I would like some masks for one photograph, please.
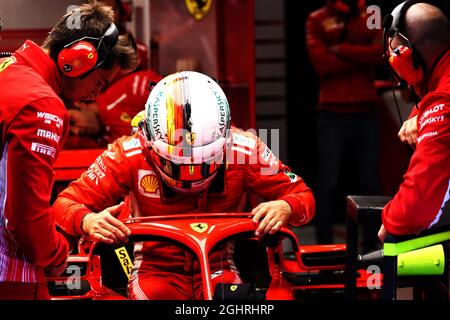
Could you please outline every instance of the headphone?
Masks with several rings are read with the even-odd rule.
[[[420,54],[404,33],[402,33],[402,29],[407,10],[416,3],[422,3],[427,1],[408,0],[401,4],[395,15],[389,14],[385,17],[383,24],[384,31],[383,36],[384,55],[393,74],[400,86],[407,85],[415,85],[421,82],[423,79],[426,67]],[[391,44],[388,39],[397,37],[402,37],[406,44],[399,45],[395,48],[391,48],[392,52],[389,51]]]
[[[102,36],[97,38],[86,36],[76,40],[64,46],[62,50],[58,53],[57,62],[58,66],[65,76],[70,77],[78,77],[83,78],[102,65],[105,61],[109,50],[115,46],[119,36],[119,31],[113,22],[108,28]]]

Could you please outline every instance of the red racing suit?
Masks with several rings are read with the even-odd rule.
[[[84,215],[91,212],[98,212],[117,203],[118,199],[128,194],[135,200],[131,207],[132,216],[169,215],[179,213],[208,212],[242,212],[246,193],[254,193],[267,200],[281,199],[287,201],[291,207],[293,213],[290,219],[290,224],[296,226],[304,224],[311,220],[314,214],[315,202],[311,191],[300,177],[290,172],[290,169],[279,161],[267,146],[252,133],[243,132],[233,128],[229,148],[224,192],[218,193],[210,192],[205,196],[200,195],[190,196],[178,196],[162,201],[160,187],[162,183],[154,168],[148,162],[145,155],[146,151],[144,139],[139,131],[131,137],[122,137],[114,142],[77,181],[71,183],[67,189],[62,192],[54,203],[55,215],[58,224],[69,234],[81,236],[80,222]],[[180,276],[192,275],[191,260],[180,248],[162,243],[147,242],[142,245],[135,245],[135,269],[131,280],[148,275],[159,275],[167,273],[172,282]],[[232,248],[223,248],[226,252],[226,258],[222,259],[225,269],[233,270],[234,264],[231,258]],[[218,258],[211,258],[212,271],[221,262]]]
[[[62,89],[62,81],[55,64],[45,52],[32,41],[27,41],[10,58],[0,59],[0,116],[1,134],[0,193],[0,282],[45,283],[44,269],[49,266],[58,266],[65,262],[68,252],[68,244],[64,237],[56,231],[56,227],[49,203],[54,176],[53,165],[63,142],[66,138],[68,129],[68,115],[63,103],[58,96]]]
[[[98,97],[97,101],[100,120],[104,127],[105,133],[105,140],[109,143],[124,135],[129,135],[131,131],[131,121],[136,114],[145,109],[145,104],[150,93],[149,86],[150,82],[157,82],[163,78],[152,70],[146,70],[132,73],[115,82],[104,92]]]
[[[382,217],[383,224],[388,233],[396,235],[404,235],[415,234],[434,225],[450,224],[450,100],[450,53],[447,46],[446,50],[432,65],[424,84],[425,94],[418,107],[417,121],[418,135],[415,151],[411,159],[407,172],[404,176],[404,180],[395,196],[383,210]]]

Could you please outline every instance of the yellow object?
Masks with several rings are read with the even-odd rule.
[[[440,275],[444,273],[445,261],[445,256],[443,246],[440,244],[432,246],[400,254],[397,258],[397,275],[401,276],[422,275]]]
[[[145,118],[145,111],[143,110],[136,114],[131,121],[131,125],[133,128],[137,128],[140,122],[144,120]]]
[[[7,67],[13,63],[17,62],[15,61],[17,60],[13,57],[10,57],[6,59],[0,64],[0,72],[4,71]]]
[[[150,193],[155,193],[159,186],[158,180],[157,180],[156,176],[152,175],[149,174],[149,175],[144,176],[141,180],[140,184],[144,191]]]
[[[201,1],[191,0],[185,0],[185,5],[189,12],[196,20],[200,20],[204,18],[210,10],[212,5],[212,0],[205,0]]]
[[[115,252],[121,264],[124,271],[124,272],[128,278],[129,279],[130,279],[131,273],[133,266],[132,260],[131,260],[125,247],[121,247],[117,249],[115,249]]]
[[[203,233],[204,232],[208,229],[208,224],[204,223],[191,223],[190,226],[193,230],[199,233]]]

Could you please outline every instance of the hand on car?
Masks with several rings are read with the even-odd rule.
[[[286,201],[282,200],[275,200],[261,203],[252,210],[253,218],[253,222],[258,223],[259,221],[259,225],[255,233],[256,236],[261,237],[268,233],[273,234],[279,231],[283,226],[287,225],[289,219],[292,214],[292,210],[290,205]]]
[[[103,242],[109,244],[124,242],[128,242],[127,236],[131,233],[128,227],[113,216],[118,213],[123,209],[124,204],[122,201],[120,204],[110,207],[98,213],[90,213],[85,216],[82,226],[83,231],[96,241]]]
[[[418,131],[417,130],[417,116],[412,117],[412,118],[405,121],[402,126],[398,133],[398,136],[403,143],[408,144],[414,148],[416,144]]]

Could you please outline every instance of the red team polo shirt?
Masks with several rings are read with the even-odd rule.
[[[64,237],[56,231],[53,217],[49,203],[54,174],[53,164],[67,135],[68,116],[62,100],[58,96],[62,90],[62,81],[55,64],[45,52],[32,41],[26,41],[10,58],[0,59],[0,84],[1,90],[0,99],[1,151],[0,174],[0,282],[10,281],[26,283],[45,282],[44,267],[61,265],[68,255],[68,244]]]
[[[398,192],[390,203],[383,210],[383,224],[388,233],[396,235],[403,235],[414,234],[429,228],[449,221],[450,215],[449,209],[450,189],[450,53],[447,46],[447,51],[429,72],[430,76],[426,81],[426,93],[419,105],[417,121],[418,135],[416,149],[411,159],[408,170]]]

